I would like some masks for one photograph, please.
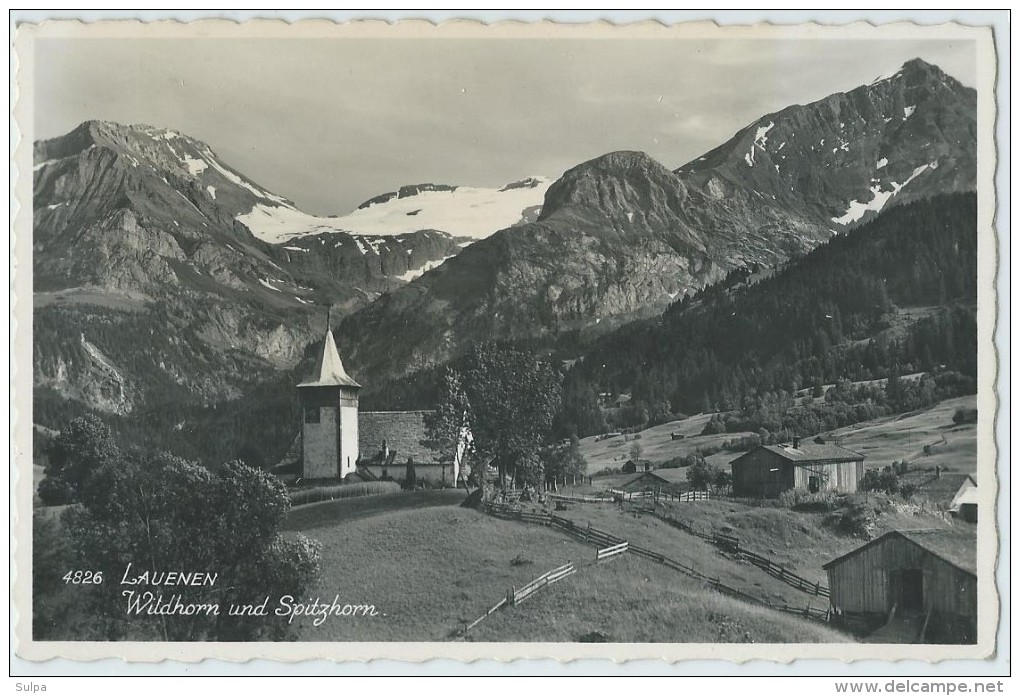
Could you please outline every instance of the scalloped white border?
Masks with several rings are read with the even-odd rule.
[[[36,642],[31,639],[30,611],[17,611],[31,606],[30,564],[31,560],[31,476],[18,475],[31,469],[31,421],[17,415],[31,413],[32,305],[16,299],[32,297],[31,236],[31,177],[18,176],[14,185],[12,249],[12,326],[19,338],[12,338],[12,485],[14,654],[21,659],[37,661],[61,657],[74,660],[117,658],[130,662],[223,660],[233,662],[267,659],[290,662],[320,659],[347,661],[399,660],[417,663],[444,657],[459,661],[537,659],[568,661],[591,658],[620,662],[639,659],[679,660],[712,659],[744,664],[757,659],[787,664],[806,658],[933,662],[952,659],[988,659],[994,652],[1000,612],[995,577],[998,538],[994,516],[983,513],[979,524],[979,643],[974,646],[897,646],[854,644],[733,645],[721,644],[436,643],[240,643]],[[978,305],[979,373],[978,408],[985,414],[996,412],[997,357],[993,341],[996,313],[996,238],[994,229],[996,148],[994,139],[996,56],[991,29],[950,23],[935,26],[904,22],[877,25],[865,21],[835,27],[816,23],[731,25],[700,21],[669,25],[656,21],[616,24],[604,21],[583,24],[507,21],[485,24],[475,20],[410,21],[302,19],[291,23],[281,19],[205,19],[193,21],[116,19],[87,23],[75,20],[51,20],[17,26],[13,46],[18,64],[13,92],[18,92],[14,115],[20,135],[13,162],[19,172],[31,172],[33,43],[38,38],[300,37],[305,38],[394,38],[421,39],[482,38],[619,39],[670,40],[699,38],[795,40],[808,39],[950,39],[975,41],[978,59],[979,301]],[[978,463],[982,509],[993,510],[997,496],[995,422],[989,417],[979,422]]]

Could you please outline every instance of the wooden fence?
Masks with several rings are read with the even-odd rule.
[[[519,509],[515,512],[507,506],[489,502],[485,507],[486,512],[502,519],[509,519],[555,527],[585,542],[607,550],[614,547],[623,547],[627,553],[632,553],[656,562],[702,582],[715,591],[748,603],[802,616],[827,623],[831,617],[829,608],[800,607],[786,604],[778,604],[754,596],[722,583],[720,579],[703,573],[694,566],[666,556],[662,554],[636,545],[594,527],[589,523],[582,525],[571,520],[547,513],[522,513]],[[828,597],[828,588],[812,583],[811,588],[818,588],[817,597]],[[711,535],[696,534],[712,541]],[[794,576],[787,571],[787,577]],[[624,551],[616,551],[622,556]],[[805,584],[811,584],[801,578]]]
[[[741,547],[739,538],[731,534],[720,532],[705,533],[696,529],[691,525],[681,520],[669,517],[656,509],[640,508],[640,512],[653,515],[658,519],[676,528],[713,543],[726,551],[746,560],[775,578],[801,591],[814,596],[826,598],[831,597],[829,588],[817,581],[812,581],[797,574],[771,559]]]
[[[550,571],[532,581],[520,589],[512,588],[508,595],[511,604],[515,606],[519,604],[525,599],[544,588],[575,573],[577,570],[573,563],[571,562]]]
[[[611,503],[616,501],[612,496],[574,496],[561,494],[547,493],[547,497],[553,501],[579,503]]]
[[[495,605],[463,629],[462,635],[464,635],[494,613],[507,606],[516,606],[543,588],[555,583],[577,572],[575,565],[571,562],[545,573],[521,588],[512,587],[508,589],[505,596]]]
[[[596,549],[596,562],[603,561],[627,552],[629,543],[625,541],[618,544],[604,548]]]

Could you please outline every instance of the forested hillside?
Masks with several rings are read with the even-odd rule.
[[[751,267],[730,273],[727,279],[672,304],[659,320],[633,323],[600,340],[584,359],[576,363],[567,381],[567,399],[578,410],[597,392],[632,392],[634,407],[651,411],[688,412],[748,408],[750,398],[820,386],[843,380],[858,381],[928,371],[939,384],[930,387],[948,392],[971,390],[977,368],[976,351],[977,206],[974,194],[956,194],[896,207],[851,233],[838,236],[772,275]],[[594,426],[579,412],[573,419],[582,435]]]

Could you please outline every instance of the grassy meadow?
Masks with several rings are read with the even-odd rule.
[[[593,548],[552,529],[492,518],[471,509],[446,506],[423,509],[407,509],[347,519],[332,525],[291,525],[323,544],[322,578],[312,593],[328,601],[339,593],[344,603],[374,603],[382,615],[374,617],[331,617],[317,627],[308,619],[299,620],[298,639],[317,641],[427,641],[456,639],[458,631],[499,601],[511,585],[521,586],[541,574],[570,561],[585,565],[578,573],[537,594],[519,606],[498,611],[469,633],[468,640],[495,641],[579,641],[596,634],[613,641],[689,642],[793,642],[850,641],[850,637],[799,617],[745,604],[706,589],[700,582],[631,554],[595,567]],[[619,524],[613,533],[627,533]]]
[[[840,439],[843,446],[866,455],[865,465],[870,468],[880,468],[899,460],[908,459],[916,466],[934,468],[937,464],[945,470],[972,473],[977,469],[977,439],[976,424],[955,425],[952,418],[958,408],[976,408],[976,396],[970,395],[946,400],[925,411],[883,417],[821,434],[828,440]],[[698,450],[718,447],[728,440],[737,439],[750,433],[734,433],[699,435],[713,414],[699,414],[688,418],[652,427],[640,432],[636,441],[642,448],[641,458],[657,466],[676,457],[683,457]],[[595,436],[580,440],[581,451],[588,461],[588,472],[595,472],[608,467],[620,468],[629,458],[634,436],[619,436],[595,442]],[[723,469],[743,453],[723,450],[705,457],[710,463]],[[675,432],[685,435],[683,440],[672,440],[670,435]],[[932,445],[932,455],[924,455],[924,445]],[[606,488],[595,478],[595,489]]]

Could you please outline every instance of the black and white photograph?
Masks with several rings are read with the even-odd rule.
[[[352,657],[485,655],[549,656],[707,655],[724,643],[730,657],[987,657],[994,649],[999,617],[996,562],[995,325],[994,51],[987,27],[935,26],[644,27],[398,23],[82,24],[58,21],[21,27],[21,231],[14,243],[20,348],[17,482],[24,542],[18,635],[29,656],[169,656],[276,654]]]

